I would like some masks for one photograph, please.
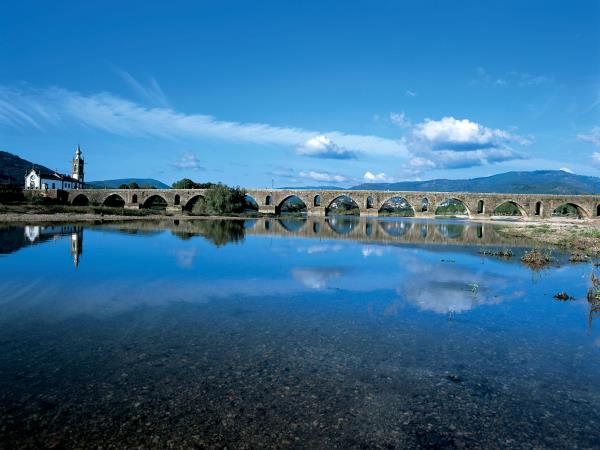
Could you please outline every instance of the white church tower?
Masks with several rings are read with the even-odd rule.
[[[82,188],[84,181],[84,161],[81,154],[80,146],[78,145],[72,164],[72,178],[77,180],[82,183]]]

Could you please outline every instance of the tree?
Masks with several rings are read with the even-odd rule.
[[[130,184],[129,182],[128,188],[131,189],[138,189],[141,187],[135,182],[131,182]]]
[[[219,215],[236,213],[240,213],[244,212],[247,206],[247,202],[245,196],[245,190],[238,187],[229,187],[220,183],[209,188],[204,196],[204,199],[198,201],[192,210],[192,214],[215,215]]]
[[[196,188],[196,183],[192,180],[188,178],[185,178],[180,180],[173,183],[172,186],[173,189],[192,189]]]
[[[119,187],[119,189],[129,189],[129,186],[126,184],[120,184]]]
[[[185,178],[180,180],[173,183],[172,186],[173,189],[208,189],[217,186],[217,184],[209,182],[205,183],[197,183],[192,180],[188,178]]]

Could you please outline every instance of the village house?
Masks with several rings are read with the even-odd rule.
[[[72,172],[70,176],[54,172],[48,172],[42,171],[34,167],[25,177],[25,189],[40,189],[45,190],[52,189],[63,190],[80,189],[84,187],[84,161],[78,144],[75,156],[72,161]]]

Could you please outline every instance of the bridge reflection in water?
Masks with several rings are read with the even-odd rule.
[[[504,237],[497,232],[498,224],[456,220],[438,220],[390,218],[370,218],[340,215],[324,217],[291,217],[244,219],[226,219],[220,220],[186,219],[109,223],[101,225],[104,229],[112,229],[130,232],[169,230],[184,240],[193,236],[202,236],[217,245],[240,241],[247,236],[285,236],[312,239],[341,239],[365,242],[399,244],[437,244],[518,247],[530,247],[534,245],[528,240]]]

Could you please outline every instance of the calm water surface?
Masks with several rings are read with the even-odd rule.
[[[57,226],[0,226],[0,448],[267,448],[598,448],[600,444],[600,332],[593,318],[598,312],[585,300],[594,266],[590,263],[574,264],[555,250],[556,264],[537,272],[520,263],[519,255],[533,244],[504,239],[488,224],[390,219],[363,221],[332,217],[328,220],[277,220],[169,222]],[[513,248],[513,258],[482,256],[481,251]],[[562,303],[552,296],[565,290],[576,299]]]

